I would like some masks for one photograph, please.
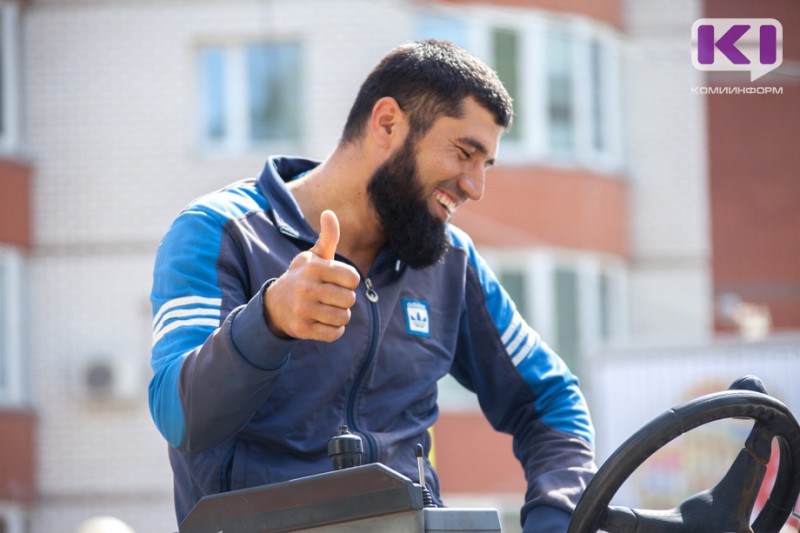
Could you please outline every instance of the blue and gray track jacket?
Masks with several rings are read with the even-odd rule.
[[[169,444],[177,518],[180,523],[203,495],[272,483],[331,470],[326,444],[344,422],[365,442],[365,462],[381,462],[414,480],[416,476],[415,444],[421,442],[430,450],[429,428],[437,421],[437,381],[448,373],[476,395],[493,428],[513,435],[514,451],[524,467],[528,483],[523,519],[531,511],[571,510],[594,469],[592,448],[593,430],[587,408],[574,377],[561,360],[525,322],[465,234],[450,226],[451,245],[440,263],[424,269],[405,267],[388,249],[381,252],[369,272],[364,273],[344,336],[332,343],[277,338],[268,329],[263,314],[264,282],[282,275],[296,254],[311,247],[319,237],[306,221],[284,182],[318,164],[304,159],[277,157],[269,159],[260,178],[242,181],[193,202],[176,218],[161,242],[156,259],[151,299],[154,312],[150,409],[156,425]],[[439,504],[439,483],[434,469],[427,468],[427,484]],[[367,298],[370,289],[378,298]]]

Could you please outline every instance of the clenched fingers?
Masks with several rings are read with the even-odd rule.
[[[344,327],[350,320],[350,309],[356,301],[355,290],[360,282],[360,276],[355,268],[345,263],[330,259],[324,259],[311,252],[303,252],[294,259],[285,273],[269,286],[265,295],[265,314],[268,326],[276,335],[304,339],[320,340],[329,342],[338,338],[344,333]]]

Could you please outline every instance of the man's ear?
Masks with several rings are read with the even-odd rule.
[[[397,101],[391,97],[383,97],[377,101],[373,107],[368,126],[368,130],[377,145],[384,148],[390,149],[404,139],[408,129],[407,119],[406,115],[400,107]]]

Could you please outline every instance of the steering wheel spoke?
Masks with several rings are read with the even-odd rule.
[[[687,521],[680,508],[676,508],[669,510],[652,510],[632,509],[625,507],[609,506],[600,521],[599,527],[602,531],[610,533],[674,533],[705,532],[710,531],[702,525],[694,523],[691,519]],[[730,531],[739,531],[731,529]]]

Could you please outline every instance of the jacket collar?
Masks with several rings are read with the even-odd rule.
[[[281,233],[292,238],[306,240],[312,243],[316,241],[317,236],[304,217],[294,197],[288,189],[287,184],[300,175],[313,169],[318,165],[319,161],[303,158],[280,156],[273,156],[268,159],[262,172],[258,179],[258,186],[261,192],[268,200],[270,214],[274,223]]]

